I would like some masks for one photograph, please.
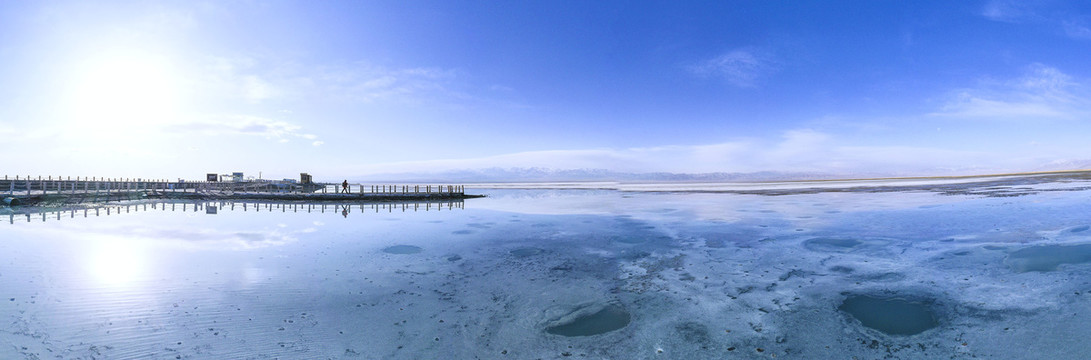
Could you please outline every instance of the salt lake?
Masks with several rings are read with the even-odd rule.
[[[896,191],[821,191],[770,195],[666,190],[466,188],[489,197],[456,203],[388,204],[330,204],[145,201],[52,209],[1,209],[0,241],[0,358],[333,359],[509,359],[936,358],[1078,358],[1088,353],[1091,310],[1091,194],[1085,181],[983,188],[957,193],[912,188]]]

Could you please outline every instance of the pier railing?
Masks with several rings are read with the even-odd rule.
[[[220,182],[132,178],[117,178],[41,176],[35,177],[5,176],[0,182],[0,193],[9,197],[23,197],[53,195],[105,195],[141,192],[155,194],[184,193],[212,193],[221,194],[237,192],[242,193],[320,194],[332,194],[345,193],[349,194],[422,195],[433,194],[464,195],[463,185],[438,185],[350,184],[347,188],[338,183],[316,183],[302,184],[284,181],[263,180],[234,182]]]

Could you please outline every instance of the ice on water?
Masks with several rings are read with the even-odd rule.
[[[163,358],[168,359],[277,358],[419,359],[424,358],[597,358],[630,359],[677,358],[1080,358],[1091,351],[1084,335],[1091,332],[1091,217],[1091,193],[1081,181],[987,188],[943,193],[921,189],[875,192],[828,191],[767,194],[697,193],[668,189],[481,189],[491,197],[466,201],[464,210],[415,211],[411,208],[321,207],[294,204],[217,204],[216,214],[195,210],[193,202],[112,204],[110,209],[39,214],[8,214],[0,234],[0,358]]]

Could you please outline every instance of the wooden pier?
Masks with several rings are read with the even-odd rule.
[[[46,203],[51,204],[131,200],[154,198],[199,199],[203,200],[234,199],[302,201],[409,201],[466,199],[481,196],[465,194],[463,185],[437,185],[350,184],[347,189],[336,183],[312,183],[302,184],[286,181],[259,180],[234,182],[230,181],[220,182],[131,178],[64,177],[42,176],[35,177],[5,176],[0,182],[0,196],[3,200],[3,205],[14,206]]]

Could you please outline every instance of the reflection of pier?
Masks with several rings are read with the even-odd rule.
[[[465,208],[463,200],[453,200],[409,202],[355,203],[309,203],[287,202],[233,201],[156,201],[101,204],[93,206],[41,207],[26,207],[12,208],[9,214],[9,224],[13,224],[17,221],[59,221],[64,219],[85,218],[145,212],[191,212],[215,215],[223,212],[316,213],[323,214],[328,213],[345,217],[351,214],[361,214],[432,211],[446,211],[461,210]]]
[[[39,177],[35,179],[5,176],[0,182],[0,196],[6,205],[63,204],[133,200],[155,198],[210,200],[235,200],[244,199],[276,201],[416,201],[449,200],[479,197],[475,195],[466,195],[462,185],[410,185],[354,184],[307,183],[303,184],[287,181],[276,181],[262,180],[233,182],[131,179],[70,178]]]

